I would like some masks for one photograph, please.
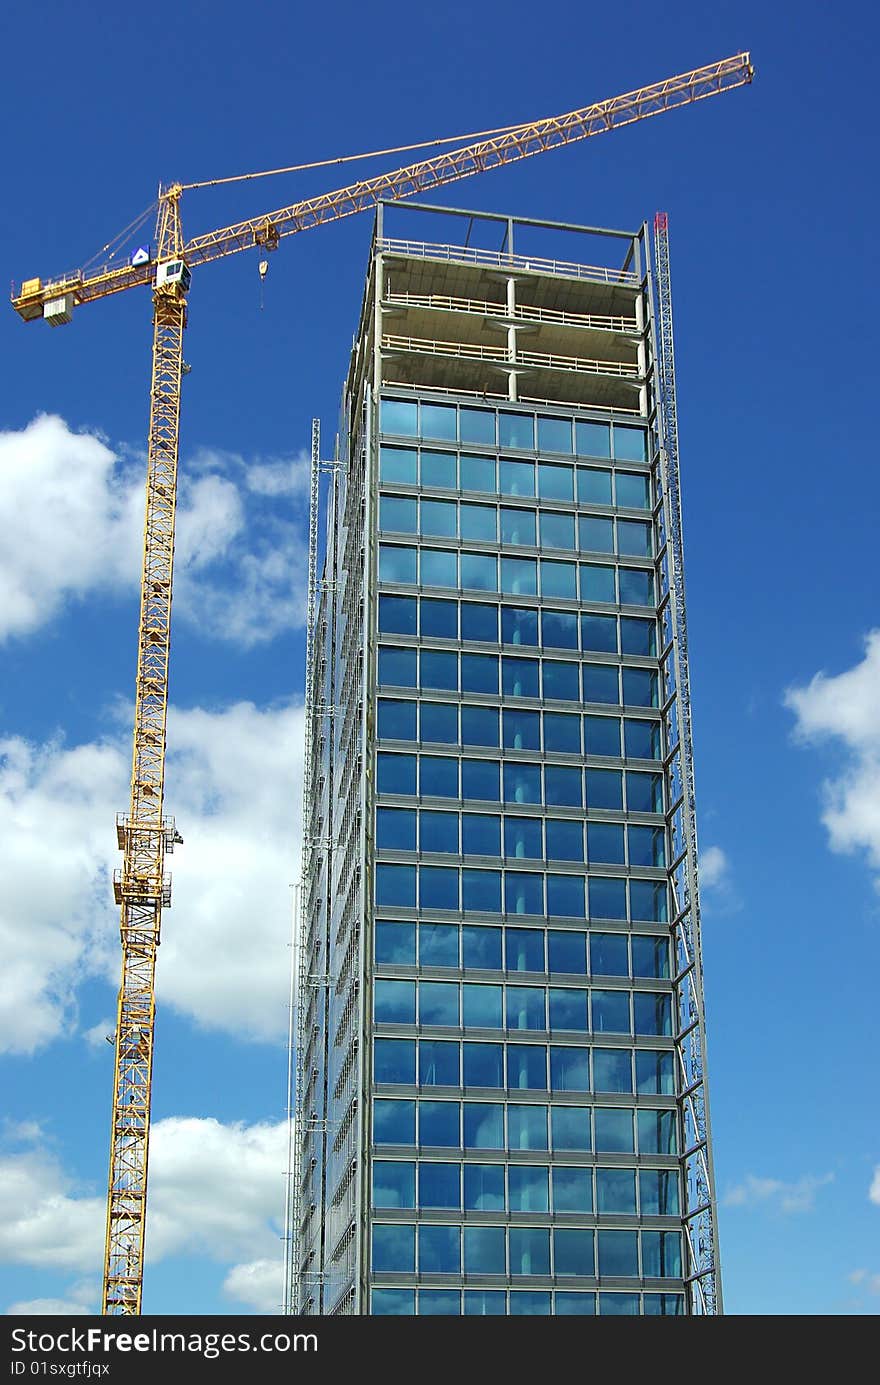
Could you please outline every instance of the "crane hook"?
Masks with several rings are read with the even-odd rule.
[[[258,265],[258,269],[260,281],[260,308],[262,312],[264,307],[263,290],[263,284],[268,273],[269,263],[268,259],[262,259]]]

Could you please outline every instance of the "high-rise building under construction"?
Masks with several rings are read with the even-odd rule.
[[[297,944],[295,1146],[289,1209],[291,1310],[305,1314],[551,1315],[720,1313],[721,1303],[707,1091],[671,311],[665,217],[633,234],[398,203],[379,207],[334,459],[313,455],[304,873]],[[323,576],[316,574],[321,489]]]

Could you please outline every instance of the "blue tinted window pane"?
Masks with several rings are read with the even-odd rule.
[[[582,647],[585,651],[617,653],[617,622],[615,616],[593,615],[583,614],[580,619]]]
[[[545,770],[545,785],[546,801],[548,805],[580,807],[583,801],[582,775],[580,769],[553,765],[546,765]]]
[[[623,667],[623,703],[631,706],[654,707],[658,706],[658,682],[656,672],[646,669]]]
[[[464,1205],[467,1210],[490,1211],[503,1211],[505,1206],[504,1165],[467,1163],[464,1167]],[[473,1232],[489,1228],[472,1228]],[[465,1235],[467,1239],[469,1229],[465,1228]],[[502,1266],[503,1264],[503,1239],[502,1241]]]
[[[627,940],[626,934],[616,933],[601,933],[593,932],[590,936],[590,951],[591,973],[596,976],[618,976],[625,977],[629,975]]]
[[[538,463],[538,496],[542,499],[569,501],[574,500],[574,467],[548,463]]]
[[[503,495],[533,497],[535,493],[534,463],[501,459],[499,463],[499,490]],[[502,508],[502,538],[504,538],[504,512]]]
[[[638,1273],[638,1256],[637,1233],[630,1231],[609,1231],[599,1230],[598,1235],[598,1250],[599,1274],[603,1276],[616,1277],[636,1277]]]
[[[631,884],[631,915],[634,920],[640,921],[667,922],[667,893],[665,883],[639,880],[634,880]]]
[[[415,650],[394,648],[390,647],[380,647],[378,657],[378,678],[380,685],[404,687],[417,687],[417,654]]]
[[[375,927],[375,959],[378,964],[415,964],[416,957],[415,942],[415,924],[377,920]]]
[[[626,915],[625,882],[620,879],[597,877],[589,877],[589,918],[625,919]]]
[[[547,878],[547,912],[550,917],[585,918],[584,878],[580,876],[554,875],[550,873]]]
[[[540,750],[540,714],[536,712],[517,710],[504,710],[503,715],[503,744],[506,749],[524,750]]]
[[[415,1101],[400,1101],[376,1098],[373,1103],[373,1138],[376,1145],[415,1145]]]
[[[538,646],[538,613],[536,609],[501,606],[501,639],[503,644],[534,646]]]
[[[510,1227],[510,1272],[512,1276],[521,1275],[547,1275],[550,1271],[550,1228]],[[547,1298],[549,1305],[549,1294]]]
[[[461,692],[498,694],[498,655],[462,653],[461,658]]]
[[[379,1208],[409,1208],[415,1206],[415,1164],[411,1162],[378,1160],[372,1164],[372,1198],[373,1206]]]
[[[644,1316],[684,1315],[684,1296],[680,1294],[661,1294],[645,1293],[644,1298]]]
[[[454,1226],[422,1224],[418,1229],[419,1273],[460,1273],[460,1227]],[[420,1297],[420,1308],[425,1296],[424,1290]]]
[[[651,526],[647,522],[621,519],[617,524],[617,532],[618,550],[620,554],[644,557],[650,557],[653,553],[653,547]]]
[[[415,449],[382,446],[380,450],[380,478],[381,482],[396,483],[417,484],[417,453]]]
[[[557,1166],[552,1171],[553,1210],[557,1212],[591,1212],[593,1207],[591,1170],[584,1168]]]
[[[424,446],[421,452],[421,486],[434,486],[439,490],[456,490],[456,454],[452,452],[425,452]]]
[[[384,495],[380,497],[379,518],[380,532],[398,532],[415,534],[417,530],[417,503],[415,499]]]
[[[525,859],[543,859],[544,852],[540,818],[512,817],[505,817],[505,854],[508,858]]]
[[[480,746],[497,747],[499,743],[499,717],[497,708],[474,707],[464,704],[461,709],[461,732],[462,744],[470,746]]]
[[[580,701],[580,680],[579,665],[574,662],[567,662],[543,660],[543,683],[544,697],[549,700]]]
[[[629,865],[662,868],[665,864],[665,832],[660,828],[631,826],[627,830],[629,857]]]
[[[499,436],[499,445],[504,448],[512,448],[526,450],[534,449],[535,444],[534,431],[534,419],[531,415],[509,412],[499,412],[498,420]]]
[[[419,1316],[461,1316],[461,1294],[455,1290],[432,1290],[422,1289],[419,1294]]]
[[[497,538],[497,513],[494,505],[463,504],[460,508],[460,532],[462,540],[473,540],[495,542]],[[469,585],[463,579],[462,586]]]
[[[504,763],[504,797],[506,803],[526,803],[539,804],[541,800],[541,769],[539,765]]]
[[[497,561],[494,555],[475,554],[462,552],[461,557],[461,588],[479,591],[496,591],[498,587],[497,576]]]
[[[539,697],[539,661],[535,659],[520,659],[502,655],[502,691],[506,696],[523,697]]]
[[[673,1170],[643,1169],[639,1173],[640,1203],[642,1215],[678,1215],[680,1211],[678,1172]]]
[[[455,501],[446,501],[422,499],[420,510],[420,531],[424,536],[457,538],[457,505]]]
[[[451,757],[423,756],[419,763],[420,793],[424,797],[458,798],[458,761]]]
[[[458,691],[458,655],[452,652],[437,650],[422,650],[420,665],[420,683],[423,688],[431,688]]]
[[[494,445],[496,436],[495,427],[495,412],[461,406],[459,411],[460,417],[460,436],[462,442],[490,446]]]
[[[625,754],[629,757],[647,759],[660,759],[660,722],[632,719],[624,720],[624,732]]]
[[[640,1314],[639,1297],[638,1293],[599,1293],[599,1310],[601,1316],[631,1316]]]
[[[462,852],[467,855],[501,856],[501,818],[493,815],[463,813],[462,818]]]
[[[459,1068],[459,1046],[444,1039],[421,1039],[419,1045],[419,1081],[423,1087],[458,1087],[461,1079]]]
[[[589,552],[614,553],[613,524],[611,519],[599,518],[588,516],[579,516],[579,545],[582,551]]]
[[[498,638],[498,607],[489,604],[463,601],[461,605],[461,640],[496,642]]]
[[[592,564],[580,564],[580,593],[582,601],[611,603],[615,601],[615,589],[614,568]]]
[[[503,1007],[502,986],[497,986],[466,983],[463,987],[463,1022],[465,1026],[488,1028],[503,1028],[502,1011]],[[500,1080],[497,1084],[493,1083],[483,1085],[501,1085]]]
[[[376,904],[382,906],[412,908],[415,904],[415,867],[398,865],[378,864],[376,868]]]
[[[639,1110],[637,1114],[638,1122],[639,1148],[641,1154],[654,1154],[673,1155],[678,1153],[678,1145],[676,1119],[676,1112],[672,1110]]]
[[[548,860],[562,860],[584,863],[583,823],[565,819],[548,819],[546,823],[546,852]]]
[[[422,586],[458,587],[457,567],[457,554],[453,551],[422,548],[420,559],[420,581]]]
[[[483,493],[493,493],[497,490],[496,481],[496,462],[494,458],[462,454],[460,460],[460,485],[462,490]]]
[[[551,1030],[566,1030],[586,1032],[588,1028],[587,1005],[587,991],[567,987],[549,989],[549,1017]],[[576,1054],[576,1050],[563,1050],[570,1055]],[[585,1081],[587,1070],[585,1066],[584,1075]],[[553,1054],[551,1050],[551,1068]]]
[[[612,505],[612,491],[611,472],[606,470],[577,468],[577,497],[580,504],[607,505]]]
[[[504,1274],[506,1269],[505,1244],[505,1227],[464,1227],[464,1273],[487,1274]]]
[[[513,1090],[539,1090],[543,1091],[547,1089],[547,1049],[538,1045],[510,1044],[507,1050],[507,1086]]]
[[[554,1311],[556,1316],[567,1315],[580,1316],[585,1315],[594,1315],[596,1311],[595,1302],[595,1297],[592,1293],[572,1292],[561,1292],[557,1291],[555,1295],[555,1307]]]
[[[376,813],[376,843],[379,848],[413,851],[416,849],[416,815],[414,810],[385,808],[379,807]]]
[[[463,1058],[464,1086],[502,1088],[504,1084],[503,1071],[503,1044],[472,1043],[464,1043],[463,1048]],[[467,1019],[468,1003],[468,990],[477,988],[470,988],[466,985],[464,989],[465,1024],[471,1022]]]
[[[501,871],[465,869],[462,872],[462,910],[473,912],[489,912],[498,913],[501,909]]]
[[[379,551],[379,581],[414,585],[417,580],[417,549],[413,547],[405,547],[385,544],[381,544]]]
[[[636,1074],[636,1089],[640,1094],[649,1095],[654,1094],[675,1095],[674,1055],[669,1052],[654,1051],[638,1049],[635,1056]]]
[[[590,1123],[590,1110],[587,1108],[559,1106],[551,1109],[551,1122],[552,1142],[554,1150],[589,1151],[592,1147]]]
[[[413,741],[417,740],[417,710],[418,704],[414,701],[380,698],[378,702],[377,719],[377,733],[379,738]]]
[[[539,874],[507,871],[505,875],[504,890],[505,911],[509,914],[544,914],[543,890],[543,876]]]
[[[633,1123],[633,1111],[624,1109],[599,1108],[595,1109],[595,1135],[597,1152],[634,1152]]]
[[[508,1147],[512,1150],[546,1150],[548,1146],[547,1123],[547,1108],[542,1106],[520,1105],[510,1104],[508,1108]]]
[[[610,428],[608,424],[586,421],[577,421],[576,426],[576,452],[580,456],[611,457]]]
[[[634,934],[632,940],[633,975],[637,977],[669,978],[669,946],[666,938]]]
[[[394,1225],[374,1224],[372,1230],[372,1267],[374,1271],[411,1272],[415,1267],[415,1227],[411,1225]]]
[[[505,929],[506,953],[506,964],[509,971],[543,972],[545,968],[544,941],[544,933],[542,929],[516,927]],[[542,876],[524,875],[508,872],[507,880],[541,881]],[[535,892],[535,903],[541,895]],[[538,891],[543,893],[539,884]],[[534,909],[526,912],[536,912]]]
[[[588,859],[591,863],[599,862],[603,863],[624,864],[625,859],[624,846],[624,830],[622,825],[607,823],[589,823],[587,827],[587,837]]]
[[[629,993],[625,991],[610,991],[596,989],[591,992],[592,1006],[592,1027],[594,1032],[627,1034],[631,1032]]]
[[[549,560],[541,560],[541,588],[543,596],[574,600],[577,600],[577,577],[576,564]],[[556,643],[559,647],[577,648],[576,619],[573,613],[569,618],[574,628],[574,641],[569,637],[563,640],[560,647],[557,641],[548,640],[546,624],[544,630],[544,643]]]
[[[500,1149],[504,1147],[503,1126],[503,1106],[499,1104],[465,1102],[464,1107],[464,1148],[483,1148]]]
[[[614,455],[617,460],[644,462],[647,460],[646,434],[644,429],[621,424],[614,424]]]
[[[402,1039],[375,1039],[373,1049],[374,1082],[378,1083],[415,1084],[415,1041]]]
[[[456,601],[423,598],[420,603],[420,627],[422,636],[427,637],[456,639],[458,632],[458,610]]]
[[[681,1237],[679,1232],[647,1231],[642,1233],[642,1273],[645,1278],[667,1277],[680,1278],[682,1273],[681,1248]]]
[[[554,973],[567,973],[577,975],[586,975],[586,935],[581,932],[557,930],[551,929],[548,933],[548,954],[549,972]]]
[[[455,441],[457,435],[456,412],[455,406],[421,403],[421,436],[428,438]]]
[[[554,1092],[563,1091],[586,1092],[590,1090],[589,1055],[588,1049],[551,1046],[550,1058],[551,1087]],[[579,1024],[561,1024],[554,1026],[559,1028],[584,1029],[586,1025],[586,996],[583,992],[583,1022]],[[551,991],[551,1028],[554,1001]]]
[[[621,617],[621,649],[624,654],[632,654],[652,657],[656,657],[656,622],[652,620],[645,620],[634,617]]]
[[[420,710],[421,732],[420,739],[424,742],[453,745],[458,742],[458,706],[443,703],[423,702]]]
[[[631,1052],[627,1049],[603,1049],[595,1048],[593,1052],[593,1078],[595,1091],[603,1093],[628,1094],[632,1092]]]
[[[537,595],[537,565],[535,559],[501,557],[501,592],[517,595]]]
[[[460,1126],[460,1108],[458,1102],[434,1101],[419,1101],[418,1106],[419,1132],[419,1145],[448,1148],[459,1148],[461,1143]]]
[[[458,1163],[423,1162],[419,1163],[419,1194],[418,1205],[423,1208],[440,1209],[458,1209],[461,1205],[460,1171],[461,1167]]]
[[[421,866],[419,870],[419,891],[420,907],[426,908],[456,910],[459,906],[459,874],[457,869],[449,867],[431,866]]]
[[[564,612],[545,610],[542,613],[542,638],[544,646],[548,648],[578,650],[578,620],[576,612]],[[553,595],[557,596],[565,594],[554,590]],[[556,568],[569,565],[552,564]],[[548,565],[542,563],[542,570]],[[571,570],[573,578],[574,571],[573,565]]]
[[[549,752],[581,754],[580,717],[572,714],[547,712],[543,718],[544,740],[545,750]]]
[[[530,1030],[544,1030],[546,1026],[545,1005],[545,992],[541,987],[509,986],[507,990],[507,1024],[509,1029]]]
[[[536,512],[530,509],[506,507],[502,506],[500,514],[501,524],[501,542],[506,545],[521,545],[534,546],[536,542]],[[527,465],[518,463],[502,464],[502,468],[506,465],[518,467]]]
[[[509,1312],[511,1316],[549,1316],[551,1312],[551,1295],[549,1291],[523,1291],[510,1293],[510,1305]],[[510,1273],[532,1273],[531,1269],[518,1271],[512,1268]],[[511,1249],[511,1257],[514,1255]]]
[[[622,775],[618,770],[586,769],[586,790],[587,806],[593,808],[623,809]]]
[[[455,981],[419,981],[419,1025],[434,1025],[457,1026],[459,1022],[459,987]]]
[[[671,997],[667,994],[659,994],[635,992],[633,998],[635,1034],[640,1035],[653,1035],[671,1037],[672,1032],[671,1013]]]
[[[543,548],[558,548],[571,550],[575,549],[575,525],[574,516],[570,514],[564,514],[548,511],[542,511],[540,517],[540,541]]]
[[[654,592],[653,573],[640,569],[631,569],[620,567],[619,572],[620,602],[624,604],[647,606],[653,605],[654,600]]]
[[[417,433],[417,406],[415,402],[387,399],[382,399],[381,404],[381,430],[385,432],[414,437]]]
[[[482,927],[474,925],[462,925],[462,965],[466,968],[489,969],[500,970],[502,966],[502,929],[494,927]]]
[[[636,1215],[635,1170],[629,1169],[606,1168],[597,1170],[596,1181],[597,1213],[615,1213]]]
[[[618,670],[616,666],[599,664],[583,664],[583,693],[585,702],[615,704],[619,702]]]
[[[495,802],[500,800],[500,767],[497,762],[465,759],[462,762],[462,798],[470,800]]]
[[[616,472],[616,502],[618,506],[627,508],[650,509],[650,478],[644,474],[634,474],[623,472]]]
[[[546,417],[538,417],[538,449],[542,451],[571,454],[572,450],[572,423],[570,419]]]
[[[595,1272],[594,1255],[594,1233],[590,1230],[575,1228],[557,1228],[553,1230],[554,1253],[554,1271],[557,1276],[568,1275],[592,1276]]]
[[[419,954],[420,966],[434,966],[457,967],[459,958],[458,937],[458,927],[454,924],[444,924],[421,922],[418,928]]]
[[[587,715],[584,720],[585,752],[589,755],[620,756],[620,721],[615,718]]]
[[[632,772],[627,772],[626,779],[628,808],[630,812],[661,812],[663,807],[662,778],[659,774]],[[659,747],[658,754],[653,758],[659,758]]]

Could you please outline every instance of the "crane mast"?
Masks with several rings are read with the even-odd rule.
[[[118,1001],[102,1310],[106,1316],[141,1313],[155,1007],[154,981],[162,909],[170,905],[170,879],[164,871],[165,857],[181,839],[171,818],[164,817],[164,776],[181,387],[186,304],[192,267],[254,247],[273,250],[285,236],[351,215],[388,200],[400,200],[750,83],[754,73],[748,52],[743,53],[566,114],[515,126],[452,151],[184,241],[179,207],[183,191],[207,184],[173,184],[160,190],[155,256],[135,256],[129,263],[76,271],[51,280],[27,279],[12,294],[12,306],[25,322],[42,318],[54,325],[70,322],[75,308],[134,287],[152,287],[154,330],[144,538],[130,801],[128,814],[117,819],[117,836],[124,864],[114,875],[114,895],[121,910],[122,978]]]

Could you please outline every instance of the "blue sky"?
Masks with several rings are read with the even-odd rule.
[[[94,13],[43,1],[3,14],[5,141],[0,258],[8,279],[53,275],[83,262],[153,199],[159,179],[189,181],[380,148],[562,112],[750,47],[758,74],[751,88],[445,189],[444,204],[624,228],[669,212],[675,307],[714,1130],[727,1310],[735,1313],[874,1314],[880,1306],[880,1138],[876,1118],[876,975],[880,865],[880,667],[875,484],[874,422],[876,151],[874,8],[797,3],[561,5],[540,14],[517,1],[401,10],[178,3]],[[290,883],[295,879],[301,730],[305,454],[313,415],[332,439],[372,229],[366,215],[290,239],[273,258],[261,310],[256,253],[204,268],[194,278],[188,331],[167,803],[183,831],[160,959],[146,1312],[275,1312],[279,1302]],[[0,984],[0,1311],[94,1312],[98,1299],[112,1067],[111,1030],[119,956],[107,871],[116,865],[113,823],[127,796],[150,339],[150,299],[139,291],[82,310],[61,334],[0,314],[0,657],[0,938],[7,963]],[[190,235],[342,183],[345,171],[332,170],[188,194],[183,215]]]

